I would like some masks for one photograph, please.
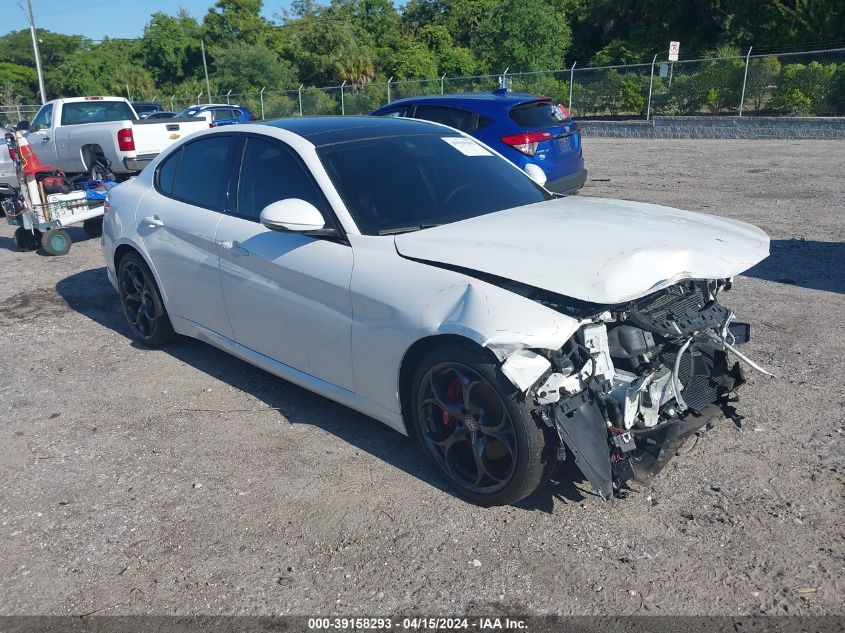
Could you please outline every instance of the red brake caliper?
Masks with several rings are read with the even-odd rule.
[[[447,386],[446,393],[446,397],[449,402],[454,402],[456,403],[461,402],[461,382],[456,378]],[[444,426],[449,424],[452,416],[446,411],[442,411],[442,422]]]

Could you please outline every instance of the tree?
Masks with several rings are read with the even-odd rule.
[[[182,9],[175,17],[159,12],[154,13],[144,30],[141,47],[143,63],[150,71],[159,85],[168,89],[192,77],[198,77],[202,74],[201,41],[203,35],[201,28],[197,21]]]
[[[271,26],[267,20],[260,15],[264,0],[219,0],[209,9],[203,21],[204,32],[210,44],[216,47],[224,48],[238,44],[266,44]]]
[[[31,101],[35,99],[35,94],[31,88],[37,83],[37,77],[35,69],[30,67],[8,62],[0,62],[0,86],[2,86],[4,97],[10,97],[14,94],[18,99]]]
[[[564,59],[571,43],[571,33],[563,15],[555,11],[543,0],[456,0],[449,17],[449,27],[458,45],[467,46],[488,69],[494,72],[500,72],[508,67],[522,71],[556,69],[564,67]]]
[[[214,81],[222,95],[229,90],[241,95],[250,92],[258,92],[263,86],[270,89],[295,88],[298,84],[294,68],[287,61],[279,60],[268,48],[258,45],[237,44],[224,49],[219,49],[215,66]]]

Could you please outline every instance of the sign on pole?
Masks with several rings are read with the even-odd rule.
[[[668,61],[678,61],[679,50],[680,46],[680,42],[675,41],[671,41],[669,46],[669,50]]]

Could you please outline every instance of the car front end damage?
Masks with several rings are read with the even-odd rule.
[[[543,290],[519,293],[557,311],[579,319],[580,328],[559,350],[524,349],[510,355],[501,366],[504,374],[526,394],[526,402],[532,403],[534,414],[559,438],[558,459],[564,459],[568,447],[587,480],[601,497],[608,500],[614,497],[628,479],[648,483],[666,464],[688,438],[718,415],[729,412],[729,398],[744,382],[740,361],[769,374],[735,348],[749,339],[750,325],[735,322],[733,313],[718,302],[718,293],[730,287],[730,280],[687,280],[642,298],[613,306],[604,306],[568,299]]]

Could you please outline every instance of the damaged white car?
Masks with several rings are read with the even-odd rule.
[[[755,364],[735,349],[750,333],[718,299],[733,277],[768,256],[769,239],[761,230],[741,222],[641,203],[553,195],[493,151],[455,130],[422,121],[361,117],[297,118],[210,130],[182,140],[155,159],[139,177],[111,190],[102,241],[110,279],[117,290],[133,336],[149,346],[163,345],[177,333],[201,339],[266,370],[416,436],[430,459],[466,498],[484,504],[514,503],[535,491],[569,452],[600,496],[610,500],[628,478],[651,479],[689,435],[707,423],[743,381],[739,361]]]

